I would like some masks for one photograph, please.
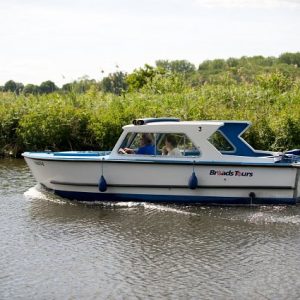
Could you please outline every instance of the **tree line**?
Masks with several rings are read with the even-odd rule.
[[[292,53],[287,52],[282,54],[278,57],[268,57],[258,56],[223,59],[205,60],[197,66],[186,60],[176,60],[172,61],[166,60],[157,60],[154,67],[147,64],[129,74],[121,71],[111,73],[99,81],[85,77],[75,81],[65,84],[60,88],[51,80],[43,82],[40,85],[19,83],[12,80],[7,81],[4,86],[0,86],[0,91],[9,92],[28,95],[47,94],[54,92],[68,92],[85,93],[92,86],[98,90],[107,93],[113,93],[117,95],[130,91],[139,90],[156,78],[165,78],[177,76],[187,84],[191,86],[200,86],[207,83],[224,83],[224,80],[230,80],[238,83],[243,82],[254,82],[259,74],[268,73],[279,71],[293,78],[300,77],[300,52]]]

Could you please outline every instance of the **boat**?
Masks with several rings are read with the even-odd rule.
[[[71,200],[84,201],[131,201],[220,205],[258,205],[273,204],[278,205],[295,204],[300,201],[300,149],[282,153],[278,152],[256,150],[243,139],[242,135],[252,123],[245,121],[181,121],[175,118],[147,118],[134,120],[132,124],[124,126],[121,134],[113,149],[109,151],[24,152],[23,155],[31,171],[38,183],[60,196]]]

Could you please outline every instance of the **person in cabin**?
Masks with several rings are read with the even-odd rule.
[[[140,140],[140,147],[136,150],[129,148],[121,148],[119,149],[119,153],[126,154],[131,154],[150,155],[155,155],[155,146],[153,141],[153,137],[151,133],[142,133]]]
[[[178,148],[177,147],[177,143],[176,138],[172,135],[167,135],[165,141],[165,145],[162,149],[162,155],[173,156],[182,156],[182,154]]]

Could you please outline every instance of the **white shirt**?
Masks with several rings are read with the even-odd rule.
[[[178,148],[176,148],[172,149],[171,151],[169,151],[167,155],[170,156],[182,156],[182,154]]]

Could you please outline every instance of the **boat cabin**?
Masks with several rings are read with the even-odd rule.
[[[256,151],[241,137],[242,133],[251,125],[250,122],[240,121],[182,121],[172,118],[154,118],[152,119],[142,119],[134,120],[133,124],[124,126],[123,131],[111,154],[119,159],[123,157],[127,159],[152,158],[158,159],[195,160],[236,160],[237,155],[241,161],[248,161],[254,158],[260,158],[265,161],[269,162],[274,153],[267,151]]]

